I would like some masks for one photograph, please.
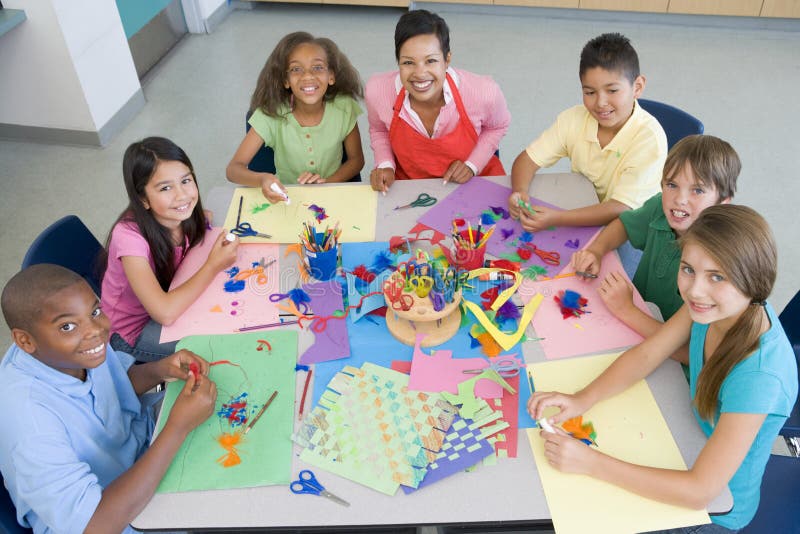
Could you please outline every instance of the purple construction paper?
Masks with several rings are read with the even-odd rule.
[[[495,452],[493,447],[486,439],[478,440],[476,436],[480,434],[480,428],[470,431],[468,424],[459,430],[455,430],[452,425],[445,438],[445,444],[450,443],[455,446],[456,444],[463,443],[464,447],[457,451],[452,447],[442,451],[445,455],[437,459],[426,468],[426,474],[417,488],[401,485],[403,492],[409,494],[423,488],[456,473],[462,472]],[[466,449],[476,443],[481,446],[471,452]],[[447,457],[454,453],[458,453],[458,458],[452,460]],[[454,420],[454,424],[462,418],[457,415]],[[434,469],[430,466],[434,463],[438,466]],[[470,432],[472,436],[465,438]]]
[[[512,189],[481,178],[474,178],[466,183],[460,185],[446,197],[430,208],[417,222],[424,224],[449,236],[452,232],[452,221],[457,218],[465,218],[473,224],[473,231],[483,212],[493,206],[507,206]],[[533,265],[539,265],[545,268],[551,277],[568,265],[574,250],[566,246],[566,241],[578,239],[582,243],[588,243],[600,227],[591,225],[590,227],[560,227],[535,233],[532,243],[542,250],[560,253],[560,265],[556,266],[547,265],[534,253],[529,260],[522,262],[523,269]],[[497,220],[495,231],[487,243],[487,253],[499,258],[502,254],[516,252],[515,239],[502,240],[503,230],[514,229],[514,237],[518,237],[523,231],[520,221],[510,218]],[[532,197],[529,204],[546,206],[558,210],[563,209]]]
[[[303,353],[299,360],[299,364],[309,364],[345,358],[350,357],[350,347],[346,319],[333,319],[327,321],[326,329],[319,333],[315,333],[315,343]],[[334,311],[343,310],[342,286],[338,280],[306,284],[303,288],[311,298],[310,306],[316,317],[332,316]],[[314,322],[309,323],[313,326]]]

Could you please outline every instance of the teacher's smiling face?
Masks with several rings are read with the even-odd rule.
[[[398,62],[401,82],[412,100],[425,104],[435,104],[439,102],[443,105],[443,85],[450,60],[450,52],[445,58],[439,40],[435,34],[421,34],[407,39],[400,48]]]

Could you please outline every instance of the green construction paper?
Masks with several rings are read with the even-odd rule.
[[[222,335],[186,337],[178,343],[177,348],[191,350],[210,362],[228,360],[241,366],[221,364],[210,367],[209,377],[216,383],[218,393],[214,414],[189,434],[173,460],[158,488],[157,493],[249,487],[266,485],[289,484],[291,475],[292,449],[291,435],[293,430],[295,391],[295,366],[297,358],[298,335],[296,331],[273,331]],[[225,468],[217,461],[228,453],[216,440],[221,434],[244,430],[244,425],[232,428],[226,419],[219,417],[216,413],[224,403],[244,392],[248,393],[248,421],[255,416],[258,410],[277,389],[278,395],[236,448],[241,458],[241,464]],[[163,428],[178,395],[183,389],[184,381],[176,381],[168,384],[157,426],[157,433]],[[267,340],[273,349],[258,351],[259,339]]]

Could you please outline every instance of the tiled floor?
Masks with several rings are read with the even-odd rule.
[[[581,101],[576,67],[580,50],[588,39],[605,31],[618,31],[630,37],[638,51],[647,86],[644,96],[677,105],[702,119],[708,132],[727,139],[739,152],[744,164],[737,201],[753,206],[767,217],[777,236],[780,254],[779,279],[771,302],[779,311],[798,288],[799,233],[793,210],[800,198],[800,141],[791,128],[800,122],[800,108],[797,97],[800,79],[800,23],[774,25],[758,29],[751,22],[718,18],[597,15],[567,11],[503,8],[489,10],[439,4],[436,8],[449,23],[454,66],[494,76],[504,91],[514,121],[501,146],[502,161],[508,168],[519,151],[553,120],[558,111]],[[393,52],[393,29],[402,9],[313,5],[260,4],[255,10],[235,10],[212,35],[188,35],[148,74],[143,84],[148,105],[110,145],[102,149],[0,141],[0,211],[2,215],[0,283],[4,284],[17,269],[30,241],[50,222],[68,213],[78,214],[101,241],[126,203],[121,176],[122,153],[131,141],[154,134],[170,137],[186,149],[196,167],[202,192],[225,181],[224,168],[244,134],[244,114],[259,70],[277,40],[285,33],[300,29],[333,38],[364,76],[396,68]],[[365,147],[366,169],[372,166],[365,116],[359,122]],[[7,346],[10,338],[4,324],[0,328],[0,344]],[[568,170],[564,161],[555,169]],[[701,26],[704,20],[717,26]]]

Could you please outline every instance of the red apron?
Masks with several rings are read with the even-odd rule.
[[[434,139],[420,133],[412,126],[399,117],[406,93],[405,87],[401,88],[393,108],[394,114],[389,130],[389,137],[397,167],[395,173],[396,179],[416,179],[436,177],[442,177],[453,161],[459,160],[465,163],[477,143],[478,135],[466,112],[458,90],[448,73],[447,80],[450,85],[459,115],[459,123],[453,131],[441,137]],[[506,173],[498,157],[493,155],[483,170],[478,173],[479,176],[504,176]]]

